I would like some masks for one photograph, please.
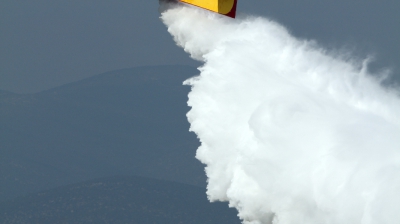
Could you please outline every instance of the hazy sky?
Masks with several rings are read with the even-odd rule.
[[[117,1],[95,0],[71,0],[67,1],[55,0],[1,0],[0,5],[0,89],[23,93],[35,92],[111,70],[144,65],[177,64],[198,65],[179,48],[175,46],[165,27],[159,20],[158,0],[121,0]],[[275,19],[287,27],[296,36],[313,39],[330,49],[350,49],[360,56],[371,54],[376,56],[377,60],[374,67],[380,68],[387,67],[394,69],[394,75],[400,81],[400,2],[396,0],[379,1],[375,0],[357,0],[353,1],[343,0],[306,1],[284,0],[239,0],[238,13],[260,15]]]

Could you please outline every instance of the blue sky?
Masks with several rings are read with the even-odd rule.
[[[198,66],[199,64],[188,57],[181,49],[176,46],[159,19],[158,1],[142,1],[122,0],[118,1],[94,0],[78,1],[42,0],[28,1],[2,0],[0,6],[0,89],[21,93],[29,93],[39,91],[108,71],[123,68],[152,65],[179,64]],[[354,1],[337,0],[307,1],[282,0],[278,1],[254,0],[238,1],[238,14],[260,15],[278,21],[289,29],[295,36],[315,40],[327,48],[353,51],[356,56],[374,55],[377,61],[372,64],[371,69],[392,68],[395,79],[400,80],[400,22],[400,2],[396,0],[378,1],[374,0]]]

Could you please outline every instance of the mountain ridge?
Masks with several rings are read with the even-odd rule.
[[[180,182],[204,187],[206,182],[203,165],[194,158],[199,143],[195,135],[189,132],[189,126],[185,115],[189,108],[186,102],[190,87],[181,85],[183,81],[199,73],[195,68],[187,66],[156,66],[125,69],[103,73],[99,75],[34,94],[19,94],[0,97],[0,140],[0,183],[0,201],[13,198],[13,197],[90,179],[116,175],[137,175]]]

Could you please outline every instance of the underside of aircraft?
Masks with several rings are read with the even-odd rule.
[[[229,17],[234,18],[236,17],[237,0],[176,0],[178,1],[189,4],[209,10]]]

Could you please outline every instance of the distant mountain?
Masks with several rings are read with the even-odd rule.
[[[189,132],[189,125],[186,119],[186,114],[189,109],[186,102],[190,87],[181,85],[184,80],[199,73],[195,68],[187,66],[154,66],[119,70],[110,72],[35,94],[14,94],[2,91],[0,97],[0,201],[9,199],[29,193],[41,191],[64,185],[102,177],[120,175],[137,175],[180,182],[205,187],[206,180],[203,167],[194,157],[199,143],[194,134]]]
[[[7,224],[18,224],[35,223],[46,224],[69,223],[111,223],[115,224],[122,223],[135,223],[142,224],[147,223],[174,224],[180,223],[203,224],[213,223],[217,224],[226,223],[232,224],[240,222],[234,209],[229,209],[225,203],[208,203],[205,193],[205,189],[188,185],[158,180],[135,177],[114,177],[105,178],[57,188],[52,190],[28,195],[6,203],[0,204],[0,223]]]
[[[2,90],[0,90],[0,98],[8,97],[15,96],[19,95],[20,94],[13,93],[8,91]]]

